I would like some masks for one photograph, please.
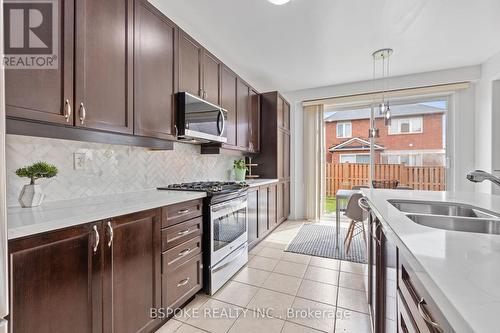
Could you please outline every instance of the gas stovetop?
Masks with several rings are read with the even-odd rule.
[[[189,191],[206,192],[209,196],[217,195],[240,192],[249,186],[244,182],[221,182],[211,181],[209,182],[193,182],[187,183],[173,184],[163,187],[158,187],[157,190],[168,190]]]

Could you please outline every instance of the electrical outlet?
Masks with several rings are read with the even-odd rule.
[[[77,152],[75,153],[74,154],[74,170],[84,170],[86,166],[86,153],[84,152]]]

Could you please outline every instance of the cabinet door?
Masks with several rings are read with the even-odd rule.
[[[73,42],[74,26],[74,0],[68,0],[58,2],[58,37],[59,49],[57,69],[5,69],[5,104],[7,116],[63,124],[73,125],[73,62],[74,46]]]
[[[220,105],[220,93],[221,75],[221,71],[222,63],[214,56],[205,50],[203,54],[203,98],[209,102],[216,105]]]
[[[225,128],[227,139],[227,144],[230,145],[236,146],[236,84],[237,78],[236,74],[226,67],[224,65],[222,68],[221,83],[221,105],[227,112],[227,118]]]
[[[242,80],[238,79],[237,82],[237,108],[236,106],[237,114],[237,146],[244,150],[248,150],[250,141],[249,129],[250,127],[249,123],[250,121],[249,113],[250,109],[250,88]]]
[[[277,203],[276,207],[277,213],[277,222],[279,223],[283,221],[284,217],[284,183],[279,183],[275,186],[277,186]]]
[[[286,181],[284,185],[283,197],[284,207],[284,218],[285,220],[289,218],[290,212],[290,181]]]
[[[10,278],[10,320],[11,332],[22,333],[33,333],[72,332],[76,333],[101,332],[102,313],[101,300],[101,276],[102,250],[98,245],[95,251],[92,250],[97,243],[97,233],[102,234],[100,222],[93,225],[80,226],[60,231],[52,232],[23,239],[9,242]]]
[[[283,177],[286,181],[290,179],[290,134],[285,132],[283,132],[283,157],[282,155],[283,163]]]
[[[250,119],[249,123],[250,141],[249,147],[250,151],[255,152],[260,152],[260,96],[255,90],[251,89],[250,92]]]
[[[278,129],[277,151],[277,177],[280,181],[285,179],[284,178],[284,148],[285,150],[284,145],[286,133],[281,129]]]
[[[104,320],[104,332],[124,333],[129,332],[148,332],[159,323],[159,319],[151,319],[150,314],[150,308],[161,308],[161,209],[156,209],[114,218],[110,221],[105,222],[106,236],[101,238],[105,249],[104,268],[104,296],[103,300]]]
[[[248,227],[248,243],[250,244],[257,239],[258,235],[257,233],[258,227],[258,189],[252,189],[248,191],[247,201],[248,209],[247,215]]]
[[[290,105],[285,101],[284,100],[283,107],[283,126],[286,130],[290,130]]]
[[[133,133],[133,0],[82,0],[76,2],[76,26],[75,107],[75,122],[77,126],[131,134]]]
[[[167,139],[173,139],[173,134],[175,79],[175,72],[176,29],[175,24],[169,20],[160,12],[145,0],[137,0],[136,4],[135,17],[135,39],[134,76],[135,80],[134,89],[134,114],[135,118],[134,127],[134,134],[139,135]]]
[[[203,50],[202,46],[183,31],[179,29],[179,92],[187,92],[196,96],[203,97],[201,65]]]
[[[284,108],[285,102],[278,94],[277,109],[277,124],[278,128],[283,128],[284,126]]]
[[[267,234],[269,230],[269,226],[268,222],[269,218],[268,205],[268,187],[260,187],[258,193],[258,237],[261,238]]]
[[[397,291],[398,269],[397,259],[398,255],[396,246],[386,238],[382,228],[381,229],[381,253],[382,257],[381,260],[382,268],[381,273],[382,275],[380,281],[383,285],[383,316],[381,319],[381,325],[383,325],[382,332],[397,332],[397,319],[398,315],[397,304]]]
[[[279,221],[279,215],[280,215],[278,211],[278,199],[277,197],[278,185],[272,185],[268,187],[268,210],[269,228],[273,228]]]

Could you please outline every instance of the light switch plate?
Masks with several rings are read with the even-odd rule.
[[[84,152],[77,152],[75,153],[74,154],[74,170],[84,170],[86,166],[86,153]]]

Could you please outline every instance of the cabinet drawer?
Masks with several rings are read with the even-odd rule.
[[[454,331],[446,320],[446,319],[422,284],[417,278],[415,273],[405,260],[401,255],[400,258],[398,284],[400,294],[399,295],[407,306],[408,313],[413,319],[416,327],[420,333],[433,333],[452,332]]]
[[[202,234],[202,218],[201,216],[194,219],[180,223],[162,230],[162,251],[166,251],[191,239]]]
[[[200,254],[179,265],[173,265],[171,270],[163,273],[162,282],[162,306],[165,308],[176,308],[184,303],[201,289],[203,284],[202,279],[202,255]],[[162,258],[164,267],[167,265],[166,261],[168,260],[165,253]]]
[[[188,220],[198,217],[202,215],[202,199],[192,200],[193,201],[184,202],[165,207],[162,208],[162,227],[168,227],[179,223]]]
[[[400,292],[398,291],[397,299],[398,309],[398,316],[397,320],[398,324],[398,333],[419,333],[414,320]]]
[[[200,235],[190,240],[174,247],[167,251],[163,253],[163,262],[167,265],[163,267],[164,271],[169,272],[173,266],[180,264],[183,262],[188,260],[197,254],[201,253],[201,248],[202,240]]]

